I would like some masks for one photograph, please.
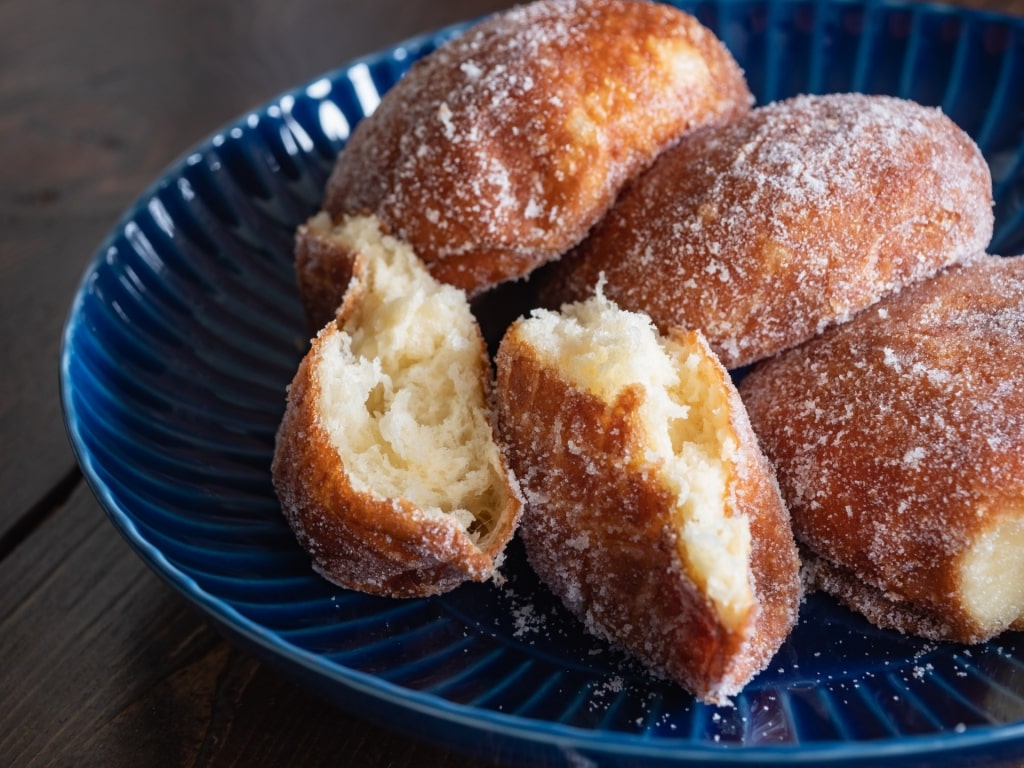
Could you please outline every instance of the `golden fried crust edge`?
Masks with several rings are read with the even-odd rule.
[[[728,685],[722,685],[733,693],[738,692],[746,682],[769,663],[796,623],[803,598],[803,583],[800,576],[801,562],[793,534],[789,511],[784,501],[772,467],[763,452],[747,416],[745,407],[725,368],[719,365],[720,385],[729,391],[729,406],[734,434],[741,448],[730,490],[733,495],[734,513],[746,515],[750,522],[751,542],[751,573],[758,610],[747,651],[737,662]]]
[[[327,322],[341,314],[349,314],[352,310],[351,306],[362,292],[360,280],[362,275],[361,256],[330,237],[329,233],[307,221],[297,228],[295,236],[295,271],[308,334],[313,338]],[[343,300],[347,306],[343,310]]]
[[[871,585],[850,570],[816,554],[808,548],[801,548],[808,588],[825,592],[878,627],[937,641],[952,641],[972,644],[990,639],[989,634],[979,634],[977,626],[962,615],[954,616],[947,611],[944,616],[906,600],[893,593],[886,592]]]

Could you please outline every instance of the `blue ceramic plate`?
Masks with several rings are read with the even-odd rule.
[[[335,588],[316,576],[282,519],[268,471],[285,390],[307,342],[292,272],[292,234],[296,224],[317,209],[326,177],[350,130],[416,59],[459,30],[455,27],[369,56],[284,95],[228,126],[175,163],[120,220],[88,267],[67,322],[60,366],[66,424],[85,475],[110,518],[146,562],[246,648],[331,701],[418,737],[508,762],[619,765],[840,764],[933,765],[1024,756],[1024,635],[1009,634],[979,648],[931,644],[878,630],[821,596],[807,601],[798,627],[775,660],[727,710],[702,705],[671,684],[653,679],[624,657],[583,633],[536,581],[514,544],[505,585],[466,585],[441,598],[407,601],[380,599]],[[716,31],[743,65],[759,103],[801,92],[846,91],[885,92],[940,106],[977,139],[994,169],[997,221],[993,252],[1024,252],[1024,21],[922,5],[887,2],[722,0],[678,3]]]

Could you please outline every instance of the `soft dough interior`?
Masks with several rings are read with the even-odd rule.
[[[343,325],[335,354],[324,355],[319,365],[323,422],[356,490],[387,498],[406,498],[431,515],[448,515],[477,540],[485,537],[507,502],[502,465],[494,439],[483,382],[489,372],[482,340],[464,292],[434,280],[408,245],[382,233],[374,217],[350,217],[333,226],[324,215],[313,221],[313,226],[329,230],[329,236],[365,260],[360,278],[366,290]]]
[[[975,540],[962,557],[960,570],[962,599],[965,607],[981,626],[999,631],[1024,618],[1024,558],[1020,557],[1024,549],[1024,518],[1018,509],[1011,514],[1001,517]]]
[[[753,599],[749,577],[751,537],[748,519],[730,514],[730,483],[739,449],[730,422],[729,399],[714,358],[705,345],[685,338],[662,338],[645,315],[622,310],[599,292],[592,300],[564,306],[560,314],[538,309],[520,328],[524,341],[531,343],[546,362],[557,367],[575,385],[610,403],[625,386],[640,385],[646,393],[638,414],[645,437],[645,455],[633,458],[635,465],[629,469],[654,468],[661,483],[677,497],[672,517],[677,531],[680,555],[696,585],[710,598],[723,624],[733,629],[748,615]]]

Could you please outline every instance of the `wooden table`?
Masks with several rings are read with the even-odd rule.
[[[0,5],[0,329],[3,369],[0,388],[0,765],[34,766],[263,765],[470,766],[479,762],[416,742],[326,706],[228,643],[202,616],[145,567],[107,520],[76,467],[62,424],[57,387],[58,342],[71,297],[96,245],[138,193],[181,152],[242,112],[355,57],[420,32],[511,5],[501,0],[318,0],[230,3],[223,0],[103,0],[59,4],[51,0],[8,0]],[[966,5],[1024,14],[1022,0],[959,0]]]

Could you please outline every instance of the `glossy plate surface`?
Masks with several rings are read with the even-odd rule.
[[[352,128],[414,61],[459,29],[454,27],[363,59],[281,96],[217,133],[174,164],[119,221],[87,269],[67,322],[60,366],[66,424],[84,473],[111,520],[151,567],[252,652],[339,705],[426,739],[511,762],[619,765],[820,764],[939,765],[971,760],[1005,762],[1024,753],[1024,636],[1011,633],[978,648],[931,644],[875,629],[822,596],[807,601],[798,627],[769,669],[750,684],[731,710],[700,705],[673,685],[649,677],[624,657],[582,633],[532,576],[517,544],[511,548],[505,585],[466,585],[443,597],[412,601],[378,599],[334,588],[316,576],[282,519],[268,474],[275,430],[283,410],[284,392],[307,342],[292,272],[292,232],[317,207],[334,158]],[[1024,21],[916,4],[809,1],[678,2],[718,33],[744,67],[759,103],[801,92],[848,91],[885,92],[940,106],[978,141],[994,170],[997,222],[993,253],[1024,253]]]

